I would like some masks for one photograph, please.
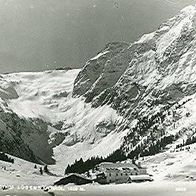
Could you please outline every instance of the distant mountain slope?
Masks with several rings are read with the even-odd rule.
[[[2,113],[8,115],[8,111],[12,115],[18,117],[17,123],[21,128],[22,139],[29,147],[33,152],[36,157],[48,164],[53,163],[52,158],[55,159],[57,171],[62,174],[65,166],[68,164],[81,157],[88,158],[92,156],[105,156],[112,152],[116,149],[120,147],[121,139],[127,134],[124,132],[115,133],[117,120],[123,120],[112,108],[106,105],[98,108],[92,108],[91,103],[86,103],[82,97],[76,98],[72,97],[74,82],[80,70],[54,70],[54,71],[5,74],[1,75],[2,79],[1,86],[4,98],[3,100],[4,106]],[[25,159],[26,159],[24,152],[23,155],[14,154]],[[107,146],[109,142],[111,145]],[[14,130],[17,131],[18,127]]]

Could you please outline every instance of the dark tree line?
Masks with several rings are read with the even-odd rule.
[[[183,141],[183,144],[180,144],[176,145],[176,149],[179,148],[189,145],[196,143],[196,137],[194,136],[189,138],[185,141]]]
[[[176,137],[172,135],[168,136],[166,136],[162,138],[157,141],[156,142],[156,143],[151,144],[149,148],[144,150],[144,151],[141,152],[141,156],[143,157],[145,156],[149,156],[154,155],[162,151],[167,145],[172,143],[172,142],[176,140]]]
[[[127,157],[122,149],[119,149],[115,151],[108,156],[103,160],[106,162],[113,162],[114,163],[119,161],[123,161],[127,159]]]
[[[111,154],[105,158],[99,157],[93,157],[87,160],[88,161],[83,161],[82,157],[79,161],[76,160],[72,165],[68,165],[65,171],[65,174],[72,173],[84,173],[94,168],[94,167],[102,162],[112,162],[114,163],[119,161],[123,161],[129,158],[135,160],[141,157],[154,155],[160,152],[169,144],[170,144],[177,139],[177,136],[172,135],[168,136],[163,137],[155,142],[146,147],[141,144],[139,145],[127,155],[126,156],[123,149],[119,149],[115,151]]]
[[[101,163],[103,160],[103,158],[101,157],[93,157],[87,160],[88,161],[83,161],[82,157],[81,159],[77,161],[77,159],[72,165],[68,165],[65,171],[65,174],[74,173],[80,173],[78,174],[84,173],[95,167],[96,165]]]
[[[167,115],[163,113],[166,111],[160,111],[150,117],[144,116],[146,117],[139,118],[138,116],[138,119],[139,121],[135,127],[131,128],[130,133],[126,136],[124,138],[124,145],[132,143],[134,147],[140,140],[140,136],[143,136],[147,134],[150,129],[154,130],[151,132],[159,135],[159,137],[161,137],[165,135],[165,134],[164,130],[159,130],[158,126],[155,126],[156,124],[163,123],[164,120],[166,116]],[[152,137],[154,137],[152,133],[151,136]],[[151,138],[154,140],[157,138]],[[125,127],[128,128],[130,127]],[[136,134],[137,132],[137,136]]]
[[[83,161],[82,157],[80,160],[76,160],[72,165],[68,165],[66,169],[65,170],[65,174],[72,173],[80,173],[78,174],[84,173],[94,168],[94,167],[102,162],[114,162],[114,163],[118,161],[122,161],[127,159],[127,157],[121,149],[115,151],[105,158],[99,157],[93,157],[85,161]]]
[[[172,143],[172,142],[176,140],[176,136],[170,135],[171,136],[167,136],[163,137],[155,142],[151,144],[147,147],[145,147],[141,144],[139,145],[133,150],[129,153],[127,157],[131,159],[139,159],[137,158],[142,157],[154,155],[161,152],[167,145]]]
[[[0,160],[7,162],[14,163],[14,159],[10,157],[7,157],[9,156],[4,153],[2,151],[0,154]]]
[[[93,157],[87,160],[88,161],[83,161],[83,159],[77,160],[71,165],[68,165],[66,169],[65,170],[65,174],[74,173],[80,173],[78,174],[84,173],[94,168],[94,167],[102,162],[112,162],[114,163],[119,161],[123,161],[129,158],[135,160],[141,157],[154,155],[160,152],[169,144],[170,144],[177,139],[176,136],[172,135],[168,136],[166,136],[158,140],[154,143],[150,144],[150,146],[149,147],[145,147],[141,145],[139,145],[127,155],[126,156],[123,149],[121,149],[121,148],[115,151],[105,158],[99,157]]]

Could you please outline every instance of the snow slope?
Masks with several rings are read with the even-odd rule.
[[[0,182],[1,186],[6,185],[20,186],[24,185],[33,186],[42,186],[51,185],[60,178],[63,176],[51,176],[47,174],[44,172],[42,176],[39,171],[39,170],[41,166],[43,170],[43,165],[36,164],[37,168],[33,168],[35,167],[35,164],[30,162],[28,162],[18,158],[12,156],[13,159],[14,157],[14,164],[2,161],[0,161]],[[49,169],[50,171],[50,166]]]
[[[166,152],[158,154],[154,156],[144,158],[141,158],[143,164],[147,166],[148,170],[149,173],[152,174],[155,181],[192,181],[196,180],[196,166],[195,168],[196,160],[196,144],[192,144],[194,145],[190,145],[190,150],[187,150],[186,147],[176,150],[169,150]]]
[[[67,164],[72,162],[81,157],[85,159],[90,157],[99,155],[101,156],[105,156],[119,148],[122,142],[122,138],[126,135],[126,131],[117,133],[115,129],[117,122],[123,119],[111,107],[107,105],[93,109],[90,103],[85,103],[83,98],[73,98],[72,95],[74,81],[80,70],[57,71],[50,71],[34,73],[29,72],[25,73],[18,73],[2,75],[3,80],[15,90],[18,96],[16,98],[6,99],[7,107],[21,118],[30,119],[30,120],[39,118],[48,124],[48,128],[49,138],[48,142],[53,148],[53,158],[55,159],[56,163],[55,167],[57,172],[62,174]]]
[[[31,118],[41,118],[44,120],[51,122],[55,122],[62,119],[62,111],[61,106],[71,95],[72,88],[73,82],[79,71],[80,70],[73,70],[69,71],[54,71],[31,73],[31,72],[11,74],[4,75],[3,77],[7,82],[12,83],[18,95],[18,99],[11,99],[9,102],[9,107],[20,116]]]

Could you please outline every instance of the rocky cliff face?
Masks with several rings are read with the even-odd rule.
[[[88,61],[80,73],[79,73],[77,79],[76,77],[74,88],[73,95],[83,95],[86,97],[86,101],[88,102],[92,101],[92,97],[99,95],[103,90],[104,89],[108,88],[114,85],[125,70],[126,70],[127,66],[121,63],[115,66],[112,65],[111,60],[129,46],[128,45],[127,43],[122,43],[116,42],[114,43],[110,43],[96,56]],[[107,79],[110,78],[109,80]]]
[[[195,110],[188,112],[188,107],[195,99],[196,91],[195,87],[196,81],[195,62],[196,52],[195,48],[196,40],[195,22],[196,16],[196,9],[193,5],[182,10],[180,14],[161,25],[158,30],[150,34],[144,36],[136,42],[130,45],[107,61],[101,74],[97,71],[96,75],[99,75],[98,79],[91,84],[91,100],[94,107],[102,106],[106,104],[116,110],[119,115],[123,116],[124,120],[117,125],[117,131],[129,130],[123,145],[127,149],[126,144],[130,150],[142,142],[147,146],[149,141],[155,142],[164,136],[172,134],[177,138],[187,137],[187,132],[189,132],[188,137],[195,134],[194,129],[189,128],[194,126],[195,122],[191,120],[191,116],[195,114]],[[92,69],[93,64],[83,69],[79,75],[77,81],[81,78],[85,69]],[[83,90],[83,85],[76,83],[74,89],[74,94],[78,93],[78,85]],[[84,92],[87,103],[89,100]],[[189,117],[185,118],[186,111]],[[133,126],[131,125],[133,121],[136,122]],[[86,77],[85,81],[88,81],[88,77]],[[98,90],[99,94],[96,93]]]
[[[48,143],[49,136],[47,133],[47,127],[46,123],[45,123],[39,119],[24,119],[19,117],[14,113],[10,113],[0,112],[0,119],[1,117],[0,124],[0,147],[1,151],[5,152],[17,157],[33,162],[37,162],[39,163],[44,162],[48,164],[52,164],[56,162],[52,159],[53,152]]]

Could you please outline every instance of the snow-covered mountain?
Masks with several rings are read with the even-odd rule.
[[[128,153],[136,146],[140,145],[143,151],[150,146],[149,145],[166,136],[173,135],[176,142],[180,142],[179,139],[193,136],[195,133],[195,109],[194,105],[195,99],[195,84],[196,80],[195,63],[195,58],[196,54],[195,50],[196,34],[195,30],[196,8],[192,5],[182,10],[178,15],[161,25],[158,30],[142,37],[141,39],[125,48],[115,56],[110,58],[107,57],[108,51],[98,55],[98,58],[91,59],[77,77],[74,88],[74,94],[76,97],[84,91],[83,95],[88,103],[89,99],[94,107],[99,107],[105,105],[110,105],[116,112],[124,118],[116,124],[116,132],[128,132],[124,140],[122,147]],[[101,66],[103,71],[99,75],[99,69],[95,70],[93,74],[91,70],[96,63]],[[91,75],[96,75],[97,79],[95,82]],[[103,66],[102,59],[106,59]],[[84,89],[87,83],[88,89]]]
[[[25,73],[1,74],[0,81],[1,133],[0,144],[1,150],[24,159],[34,161],[42,161],[48,164],[55,163],[54,167],[62,174],[66,165],[81,157],[85,159],[94,156],[106,156],[119,148],[128,154],[134,151],[147,152],[152,145],[159,145],[160,150],[166,148],[172,150],[187,139],[195,136],[196,96],[196,73],[195,62],[196,52],[195,48],[196,40],[195,22],[196,16],[196,7],[190,6],[181,11],[178,15],[161,25],[158,30],[141,38],[132,44],[116,42],[109,44],[93,58],[89,60],[82,70],[58,70],[33,73],[29,72]]]

